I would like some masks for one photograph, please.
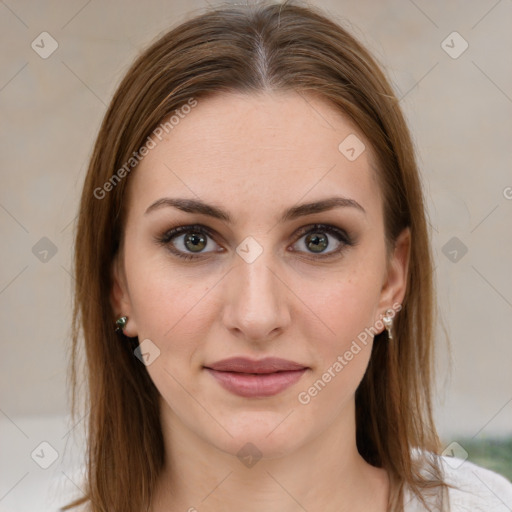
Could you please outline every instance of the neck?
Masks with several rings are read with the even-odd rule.
[[[354,405],[353,401],[321,435],[308,441],[292,452],[275,458],[262,458],[257,461],[249,447],[246,458],[222,450],[197,435],[177,418],[167,406],[163,405],[162,416],[166,454],[166,463],[157,485],[152,512],[179,510],[194,512],[225,511],[243,510],[247,512],[265,511],[270,512],[326,512],[365,511],[386,512],[390,482],[385,471],[368,464],[357,452],[355,437]]]

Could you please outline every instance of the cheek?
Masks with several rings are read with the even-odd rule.
[[[174,410],[186,412],[190,407],[190,396],[199,396],[201,390],[196,378],[200,372],[201,355],[211,334],[212,323],[215,319],[212,302],[212,289],[219,277],[205,275],[203,279],[192,279],[185,270],[178,270],[159,258],[142,266],[135,265],[131,274],[130,293],[139,341],[149,339],[157,348],[158,356],[147,367],[147,371],[161,394]]]
[[[171,256],[167,254],[164,248],[145,248],[143,244],[136,244],[135,238],[126,253],[125,264],[132,308],[132,314],[136,319],[136,323],[139,339],[143,337],[163,341],[172,336],[175,331],[182,329],[190,322],[189,318],[196,315],[196,309],[207,296],[209,291],[218,279],[213,273],[203,273],[201,279],[197,278],[197,271],[187,269],[185,265],[179,266],[171,261]],[[196,323],[195,328],[200,329],[201,325]]]
[[[318,408],[330,403],[342,405],[343,397],[348,398],[354,393],[366,370],[371,353],[376,318],[378,314],[377,307],[381,289],[383,266],[373,257],[362,258],[355,264],[349,265],[334,273],[314,287],[304,285],[298,292],[314,315],[308,314],[301,327],[302,332],[309,333],[313,358],[317,363],[313,373],[302,388],[306,395],[302,404],[313,398]]]
[[[201,355],[209,338],[212,324],[215,320],[214,308],[211,301],[214,290],[212,290],[219,278],[214,273],[206,274],[200,279],[192,279],[185,269],[179,270],[171,265],[165,257],[150,258],[140,253],[133,252],[126,262],[133,316],[136,320],[136,325],[139,341],[150,340],[149,346],[157,355],[147,367],[147,371],[161,394],[174,400],[186,402],[189,398],[180,386],[180,382],[191,393],[198,393],[196,377],[200,371]],[[180,404],[174,404],[178,409]],[[140,261],[146,262],[141,266]]]
[[[324,424],[328,425],[336,418],[352,399],[367,369],[373,345],[373,336],[370,330],[375,312],[376,298],[375,287],[362,287],[363,281],[354,276],[353,280],[340,282],[324,293],[311,297],[312,309],[317,307],[322,320],[326,327],[322,328],[322,335],[315,334],[310,330],[314,344],[313,351],[316,364],[309,378],[304,380],[296,400],[305,410],[304,414],[317,418],[321,416]]]
[[[377,307],[380,296],[383,270],[375,263],[362,259],[357,265],[348,265],[339,271],[331,272],[325,279],[318,281],[312,286],[311,280],[304,280],[297,283],[296,294],[301,297],[309,312],[307,316],[309,323],[317,323],[319,329],[318,334],[324,341],[320,345],[324,352],[338,351],[342,349],[367,328],[373,326],[378,315]]]

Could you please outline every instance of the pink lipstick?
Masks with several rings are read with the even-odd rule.
[[[259,360],[253,360],[241,357],[236,357],[205,365],[205,369],[227,390],[239,396],[250,398],[273,396],[283,391],[298,381],[308,368],[304,365],[291,361],[271,357]]]

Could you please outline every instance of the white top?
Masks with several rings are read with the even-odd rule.
[[[444,482],[458,487],[458,489],[449,489],[450,512],[512,512],[512,483],[505,477],[495,472],[476,465],[472,462],[455,457],[438,456],[441,460],[441,465],[444,475]],[[423,512],[427,510],[406,487],[404,498],[404,512]]]

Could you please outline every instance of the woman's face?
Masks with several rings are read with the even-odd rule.
[[[116,314],[129,316],[125,334],[138,337],[150,376],[160,392],[164,427],[235,455],[249,441],[265,456],[274,457],[288,454],[333,427],[347,433],[354,429],[354,394],[366,370],[372,348],[372,333],[382,331],[381,314],[401,301],[405,291],[408,251],[408,232],[403,232],[391,261],[386,259],[382,200],[369,145],[357,129],[327,103],[314,96],[275,92],[257,95],[225,94],[198,100],[198,104],[146,155],[130,179],[123,251],[114,269],[113,307]],[[234,357],[247,358],[255,362],[271,356],[297,363],[303,369],[276,373],[282,366],[266,369],[272,373],[251,375],[252,366],[234,368],[238,373],[209,369],[222,360]],[[321,202],[338,197],[338,204],[324,209]],[[171,229],[193,225],[190,230],[172,234]],[[181,199],[182,209],[169,203]]]

